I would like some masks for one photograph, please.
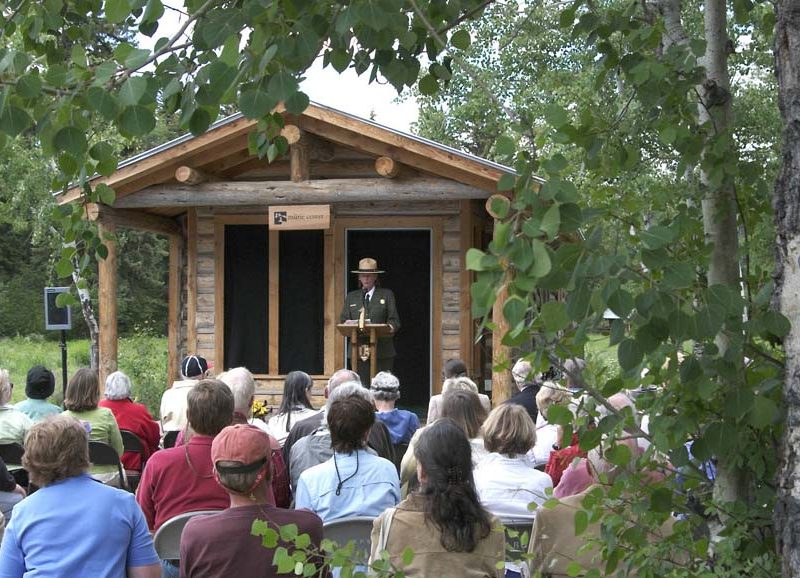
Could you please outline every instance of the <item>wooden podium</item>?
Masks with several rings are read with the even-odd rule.
[[[391,326],[388,324],[380,324],[364,323],[362,327],[357,323],[341,323],[336,326],[340,334],[349,338],[351,343],[350,358],[352,370],[358,372],[359,360],[359,348],[360,350],[359,337],[368,337],[368,347],[370,366],[370,380],[374,377],[377,372],[377,344],[378,338],[391,335]]]

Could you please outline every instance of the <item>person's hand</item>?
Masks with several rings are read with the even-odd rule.
[[[24,488],[17,484],[12,493],[16,493],[22,496],[22,498],[23,498],[27,497],[27,493],[25,489]]]

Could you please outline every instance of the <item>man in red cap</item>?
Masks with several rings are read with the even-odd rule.
[[[215,480],[230,495],[230,507],[219,514],[192,518],[187,524],[181,536],[181,578],[226,578],[231,576],[278,577],[277,568],[272,563],[276,547],[283,547],[292,552],[293,544],[279,541],[275,548],[263,547],[261,536],[254,536],[251,531],[254,521],[260,520],[276,531],[288,524],[296,524],[299,534],[309,534],[311,549],[319,549],[323,535],[321,518],[309,511],[280,509],[270,504],[267,498],[271,475],[267,434],[255,426],[241,424],[225,427],[213,441],[211,451]],[[321,576],[320,560],[311,560],[317,564],[318,571],[314,576]]]

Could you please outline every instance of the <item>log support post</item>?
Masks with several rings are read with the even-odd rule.
[[[178,378],[179,370],[179,359],[181,316],[181,286],[182,264],[183,238],[177,235],[172,235],[168,238],[170,242],[169,249],[168,307],[168,367],[167,384]]]
[[[118,267],[117,255],[116,226],[112,224],[102,224],[98,226],[99,233],[108,251],[107,257],[98,261],[99,307],[99,375],[101,391],[103,390],[106,377],[117,370],[118,352],[117,307]],[[115,238],[106,238],[110,236]]]

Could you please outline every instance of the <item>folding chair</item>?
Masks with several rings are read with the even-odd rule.
[[[527,562],[525,558],[527,552],[532,530],[533,518],[529,518],[503,522],[506,541],[506,568],[510,564],[519,568],[526,566]],[[521,572],[523,575],[527,575],[527,569]]]
[[[9,471],[14,478],[17,484],[24,488],[28,488],[29,484],[28,472],[22,466],[22,457],[24,453],[24,448],[18,443],[9,443],[5,444],[0,444],[0,457],[6,465]]]
[[[131,491],[134,492],[138,486],[146,461],[144,444],[136,434],[129,430],[121,429],[120,431],[125,452],[129,452],[138,453],[140,457],[140,468],[137,470],[131,470],[125,469],[127,480]]]
[[[182,532],[187,522],[194,517],[219,513],[222,510],[203,510],[180,514],[168,520],[161,525],[156,532],[154,538],[154,545],[160,560],[180,561],[180,544]]]
[[[366,516],[358,516],[356,517],[344,518],[331,521],[323,524],[323,532],[324,538],[332,540],[342,547],[349,543],[352,539],[355,543],[354,553],[362,551],[365,560],[369,557],[371,546],[371,534],[373,526],[373,522],[375,518]]]
[[[92,465],[97,466],[116,466],[118,470],[120,488],[128,490],[124,472],[119,456],[114,448],[104,442],[94,441],[89,441],[89,452]]]

